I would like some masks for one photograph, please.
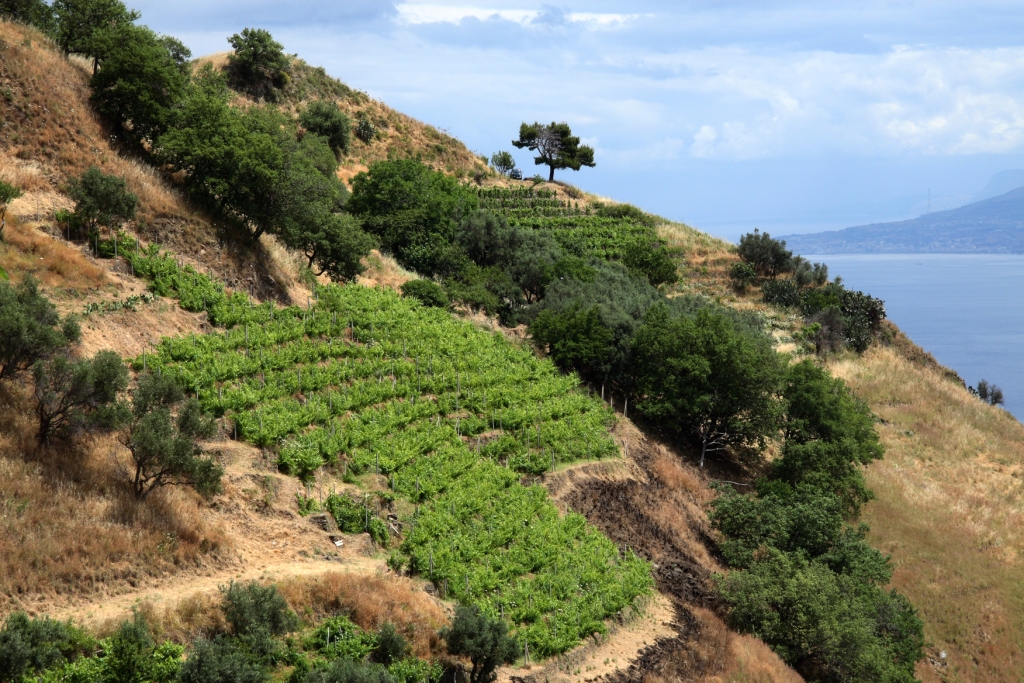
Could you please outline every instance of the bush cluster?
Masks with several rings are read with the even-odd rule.
[[[782,456],[773,463],[770,476],[758,482],[755,492],[745,496],[728,489],[713,503],[712,522],[725,538],[721,545],[722,556],[733,571],[718,584],[730,608],[729,620],[733,628],[759,636],[809,681],[914,681],[914,666],[921,657],[924,641],[921,621],[905,596],[884,589],[892,574],[889,560],[865,542],[866,525],[853,526],[861,505],[872,497],[863,480],[862,467],[883,454],[869,409],[851,395],[845,385],[811,362],[805,360],[787,370],[781,394],[785,402]]]
[[[862,292],[847,290],[839,277],[829,283],[827,265],[812,263],[786,249],[784,243],[756,230],[742,236],[738,252],[742,260],[731,267],[730,276],[736,288],[741,291],[763,278],[761,288],[764,301],[775,306],[798,309],[808,321],[808,327],[804,335],[813,345],[816,353],[835,351],[848,347],[860,353],[864,351],[879,332],[886,314],[883,302]],[[787,273],[792,276],[782,279],[777,277]]]
[[[412,657],[407,640],[393,624],[385,623],[375,631],[364,631],[344,616],[329,617],[318,624],[304,625],[275,586],[250,583],[221,586],[221,605],[224,627],[200,636],[185,646],[159,641],[147,620],[139,614],[120,624],[111,636],[99,640],[72,623],[29,617],[20,611],[9,616],[0,631],[0,683],[78,681],[170,683],[266,683],[270,678],[298,683],[418,683],[440,680],[440,665]],[[510,649],[503,628],[474,612],[475,618],[470,625],[501,636],[497,640],[476,638],[470,646],[455,638],[449,651],[489,663],[508,661]],[[466,631],[466,613],[458,613],[451,629],[459,634]],[[493,665],[481,669],[490,676]],[[478,676],[474,679],[483,683],[491,679]],[[504,646],[496,653],[487,648]]]

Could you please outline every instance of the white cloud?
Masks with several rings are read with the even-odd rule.
[[[396,5],[400,21],[410,25],[438,23],[448,23],[457,24],[467,18],[482,20],[491,19],[500,19],[526,25],[545,16],[545,10],[539,9],[497,8],[468,5],[454,5],[430,3],[403,3]],[[586,24],[603,28],[617,28],[642,15],[634,14],[582,12],[557,12],[559,18],[573,23]]]

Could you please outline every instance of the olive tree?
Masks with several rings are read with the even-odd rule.
[[[33,366],[35,409],[38,422],[37,440],[42,445],[55,438],[69,438],[88,431],[108,431],[116,427],[120,420],[121,412],[117,403],[118,396],[128,385],[128,370],[118,355],[111,351],[100,351],[92,359],[74,360],[60,354],[47,361],[39,361]]]
[[[508,635],[507,626],[504,621],[491,618],[481,612],[478,606],[460,605],[456,608],[455,617],[451,626],[441,630],[441,637],[446,641],[449,654],[468,656],[471,662],[470,683],[489,683],[494,680],[497,666],[514,660],[518,651],[516,641]]]
[[[3,342],[0,346],[0,380],[13,378],[25,372],[37,362],[78,341],[80,337],[80,328],[72,316],[61,318],[53,304],[38,291],[38,283],[30,274],[16,288],[5,281],[0,281],[0,338]]]
[[[140,379],[132,394],[130,413],[119,441],[131,454],[131,467],[122,467],[122,474],[131,484],[133,493],[138,500],[143,500],[156,489],[169,485],[190,485],[203,495],[209,495],[219,492],[223,468],[211,458],[203,456],[198,440],[211,438],[217,430],[213,417],[205,413],[195,399],[186,399],[183,390],[172,376],[145,374]]]

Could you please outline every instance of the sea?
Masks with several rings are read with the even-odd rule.
[[[889,319],[899,326],[916,344],[933,354],[940,363],[954,370],[970,385],[975,386],[981,378],[1003,389],[1006,409],[1019,420],[1024,420],[1024,255],[960,254],[830,254],[826,255],[804,255],[809,261],[827,263],[830,279],[840,275],[846,288],[863,291],[884,301]]]

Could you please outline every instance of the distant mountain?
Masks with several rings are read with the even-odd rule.
[[[915,219],[859,226],[836,231],[786,236],[787,247],[796,253],[809,254],[850,253],[1024,253],[1024,186],[1007,192],[954,209],[926,214]],[[996,175],[988,187],[1012,180],[1001,173]]]
[[[1024,170],[1020,169],[1012,169],[998,172],[991,178],[986,187],[973,197],[973,201],[977,202],[986,199],[998,196],[1006,193],[1018,188],[1024,187]]]

